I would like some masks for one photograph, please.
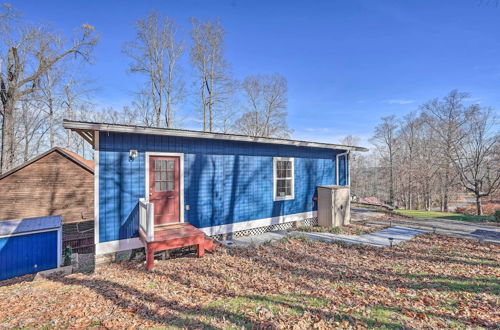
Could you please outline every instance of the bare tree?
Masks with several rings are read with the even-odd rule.
[[[453,164],[459,175],[460,180],[464,188],[474,194],[476,198],[476,207],[478,215],[482,215],[481,198],[488,196],[500,188],[500,135],[496,129],[498,122],[493,110],[489,109],[479,109],[477,106],[474,112],[473,110],[463,128],[463,134],[457,134],[457,138],[452,141],[452,147],[448,153]]]
[[[392,115],[393,116],[382,117],[382,123],[376,126],[375,129],[374,135],[371,140],[375,145],[386,162],[389,173],[389,203],[394,206],[395,196],[395,178],[394,174],[395,166],[395,157],[397,149],[397,145],[398,123],[396,116]]]
[[[417,118],[416,113],[412,112],[404,117],[402,123],[400,130],[400,136],[402,143],[402,156],[405,170],[403,174],[406,178],[406,192],[405,205],[407,209],[412,209],[413,205],[413,201],[412,199],[414,192],[413,185],[416,151],[418,143],[418,132],[421,127],[421,121]]]
[[[49,144],[50,148],[54,147],[56,142],[56,134],[57,130],[56,117],[58,117],[61,103],[61,97],[59,89],[62,79],[63,72],[61,67],[54,65],[42,74],[39,80],[39,94],[42,105],[41,110],[45,112],[49,123],[48,134],[49,132]]]
[[[23,145],[22,152],[22,161],[26,162],[34,155],[38,154],[44,135],[50,128],[50,126],[44,125],[45,120],[45,116],[44,112],[38,110],[40,101],[36,99],[34,100],[30,100],[26,98],[19,102],[20,108],[17,114],[19,118],[17,121],[18,126],[16,129],[20,136],[18,138]]]
[[[289,138],[292,131],[288,126],[287,121],[287,83],[286,78],[276,72],[274,75],[262,75],[250,76],[244,79],[242,86],[246,100],[247,106],[247,110],[235,123],[237,130],[247,135],[255,136]]]
[[[417,119],[418,121],[417,139],[416,143],[415,154],[413,157],[414,165],[414,171],[413,180],[415,181],[417,193],[417,198],[421,193],[422,199],[422,205],[418,204],[415,206],[424,208],[429,211],[431,210],[433,202],[433,196],[438,194],[439,189],[438,184],[438,175],[440,172],[441,166],[441,162],[436,160],[436,149],[437,140],[434,131],[426,125],[421,116]]]
[[[2,58],[6,58],[6,65],[0,69],[0,96],[2,107],[0,111],[2,118],[2,134],[1,165],[0,169],[3,173],[14,165],[15,157],[15,143],[16,109],[17,104],[22,98],[35,92],[39,86],[39,81],[44,73],[65,57],[70,55],[79,56],[88,60],[93,48],[97,43],[97,39],[94,35],[92,26],[86,24],[82,25],[81,33],[69,43],[64,42],[60,37],[43,27],[32,27],[18,20],[11,7],[4,7],[4,12],[0,16],[0,26],[2,30],[2,44],[1,48]]]
[[[135,25],[136,29],[136,36],[135,40],[126,44],[123,51],[134,60],[130,66],[131,71],[144,74],[147,78],[147,86],[149,86],[149,95],[155,115],[155,126],[160,127],[163,115],[165,126],[170,128],[175,126],[175,107],[182,98],[183,94],[183,83],[179,75],[179,60],[183,53],[184,49],[183,43],[178,36],[178,29],[177,25],[173,19],[160,15],[157,11],[152,11],[147,18],[138,20]]]
[[[436,160],[440,161],[443,173],[443,182],[442,186],[443,192],[443,211],[447,212],[450,192],[456,181],[456,175],[449,156],[449,151],[453,146],[454,141],[460,139],[460,135],[464,134],[463,127],[468,122],[469,111],[464,104],[464,100],[470,95],[453,89],[448,95],[441,100],[435,99],[425,104],[421,107],[425,121],[434,132],[439,141],[436,152]]]
[[[190,55],[192,64],[193,64],[197,73],[200,100],[203,119],[203,130],[212,132],[215,128],[216,120],[216,112],[221,104],[227,101],[233,83],[228,72],[228,66],[224,58],[224,48],[223,48],[225,32],[221,25],[219,20],[202,22],[192,17],[191,22],[192,27],[191,32],[191,36],[193,43]]]

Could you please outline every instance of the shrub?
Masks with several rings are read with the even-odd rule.
[[[72,259],[73,250],[71,246],[68,245],[65,249],[64,252],[64,257],[63,264],[64,266],[68,266],[71,265]]]
[[[500,210],[500,205],[498,204],[492,203],[488,203],[483,205],[482,206],[483,215],[491,216],[495,214],[495,211]],[[455,213],[458,213],[468,215],[476,215],[477,213],[476,206],[474,205],[469,205],[471,206],[463,207],[458,207],[455,209]]]
[[[469,208],[465,207],[457,207],[455,210],[456,213],[465,214],[470,214],[470,206]]]
[[[500,210],[496,210],[494,216],[494,221],[496,222],[500,222]]]
[[[500,211],[500,206],[499,204],[489,203],[484,205],[483,206],[483,214],[486,215],[491,216],[496,214],[496,212]]]

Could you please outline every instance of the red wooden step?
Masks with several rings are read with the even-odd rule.
[[[150,242],[147,242],[146,235],[142,230],[139,230],[139,236],[146,249],[146,270],[152,270],[154,266],[154,253],[157,252],[187,246],[198,245],[198,257],[203,256],[205,250],[213,251],[216,247],[212,239],[208,239],[202,231],[188,223],[179,223],[155,228],[154,236],[154,240]]]

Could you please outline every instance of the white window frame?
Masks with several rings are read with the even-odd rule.
[[[341,156],[345,156],[345,162],[344,175],[347,176],[346,185],[346,186],[350,186],[350,167],[348,163],[349,163],[349,151],[345,151],[347,152],[341,153],[336,155],[336,181],[336,185],[340,185],[340,175],[339,177],[340,172],[339,159]]]
[[[294,158],[290,157],[273,157],[273,195],[274,201],[293,200],[295,197],[295,173]],[[279,161],[291,161],[291,170],[292,174],[291,181],[291,195],[282,197],[281,196],[277,196],[277,190],[276,192],[278,178],[277,177],[277,162]]]

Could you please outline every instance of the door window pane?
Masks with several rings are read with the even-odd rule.
[[[155,191],[157,192],[174,191],[175,185],[174,181],[175,179],[175,160],[154,160],[154,169]]]
[[[174,191],[174,182],[172,181],[167,181],[166,184],[167,184],[166,186],[166,190],[169,191]]]

